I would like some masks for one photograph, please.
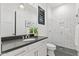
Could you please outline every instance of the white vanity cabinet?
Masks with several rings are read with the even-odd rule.
[[[27,54],[25,55],[28,56],[46,56],[47,54],[47,50],[46,43],[46,39],[41,41],[40,41],[32,45],[29,45],[29,51],[31,51]]]
[[[46,43],[47,39],[45,39],[40,41],[39,41],[35,43],[25,46],[21,48],[19,48],[13,51],[3,54],[1,55],[4,56],[46,56],[47,54],[47,50]]]

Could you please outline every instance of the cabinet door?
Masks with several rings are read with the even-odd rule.
[[[37,49],[32,49],[32,50],[25,53],[24,56],[38,56],[38,49],[36,48]]]
[[[40,47],[38,50],[38,56],[46,56],[47,54],[47,49],[45,45],[41,46]]]
[[[38,49],[38,56],[46,56],[47,54],[47,44],[46,46],[47,42],[48,39],[44,39],[46,40],[42,40],[40,44],[41,44]]]
[[[4,4],[1,4],[1,35],[4,36],[12,36],[14,32],[14,18],[15,20],[14,15],[15,4],[11,4],[5,3],[7,4],[2,3]]]

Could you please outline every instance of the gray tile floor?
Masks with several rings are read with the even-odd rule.
[[[55,52],[54,50],[55,56],[77,56],[77,51],[72,49],[66,48],[65,47],[57,46]]]

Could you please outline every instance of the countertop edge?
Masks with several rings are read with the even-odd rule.
[[[4,54],[10,52],[23,47],[26,46],[30,45],[31,44],[35,43],[48,38],[49,37],[44,37],[42,38],[41,38],[38,40],[33,41],[23,45],[18,47],[16,47],[12,49],[7,50],[1,53],[2,56]]]

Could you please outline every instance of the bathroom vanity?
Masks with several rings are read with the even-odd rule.
[[[1,10],[0,8],[1,12],[1,56],[28,56],[26,55],[31,56],[35,56],[39,55],[37,56],[43,55],[41,56],[47,55],[47,50],[46,45],[47,37],[40,36],[36,37],[29,38],[27,39],[23,38],[20,36],[17,35],[22,35],[26,34],[27,27],[32,26],[30,25],[34,25],[37,26],[38,24],[38,19],[37,21],[38,17],[38,5],[43,8],[43,5],[39,4],[32,4],[32,5],[27,3],[21,4],[15,3],[11,4],[5,3],[7,4],[2,3],[4,4],[1,4]],[[42,29],[42,27],[40,26],[38,26],[38,30],[39,29],[44,31],[38,31],[41,32],[38,34],[42,35],[44,33],[42,32],[47,30]],[[25,7],[24,9],[20,8],[20,5],[24,5]],[[45,7],[44,9],[46,9]]]
[[[26,39],[20,39],[10,40],[6,40],[8,41],[4,40],[2,42],[2,52],[1,56],[46,56],[47,54],[47,49],[46,45],[47,41],[47,37],[39,36],[35,37],[34,37]]]

